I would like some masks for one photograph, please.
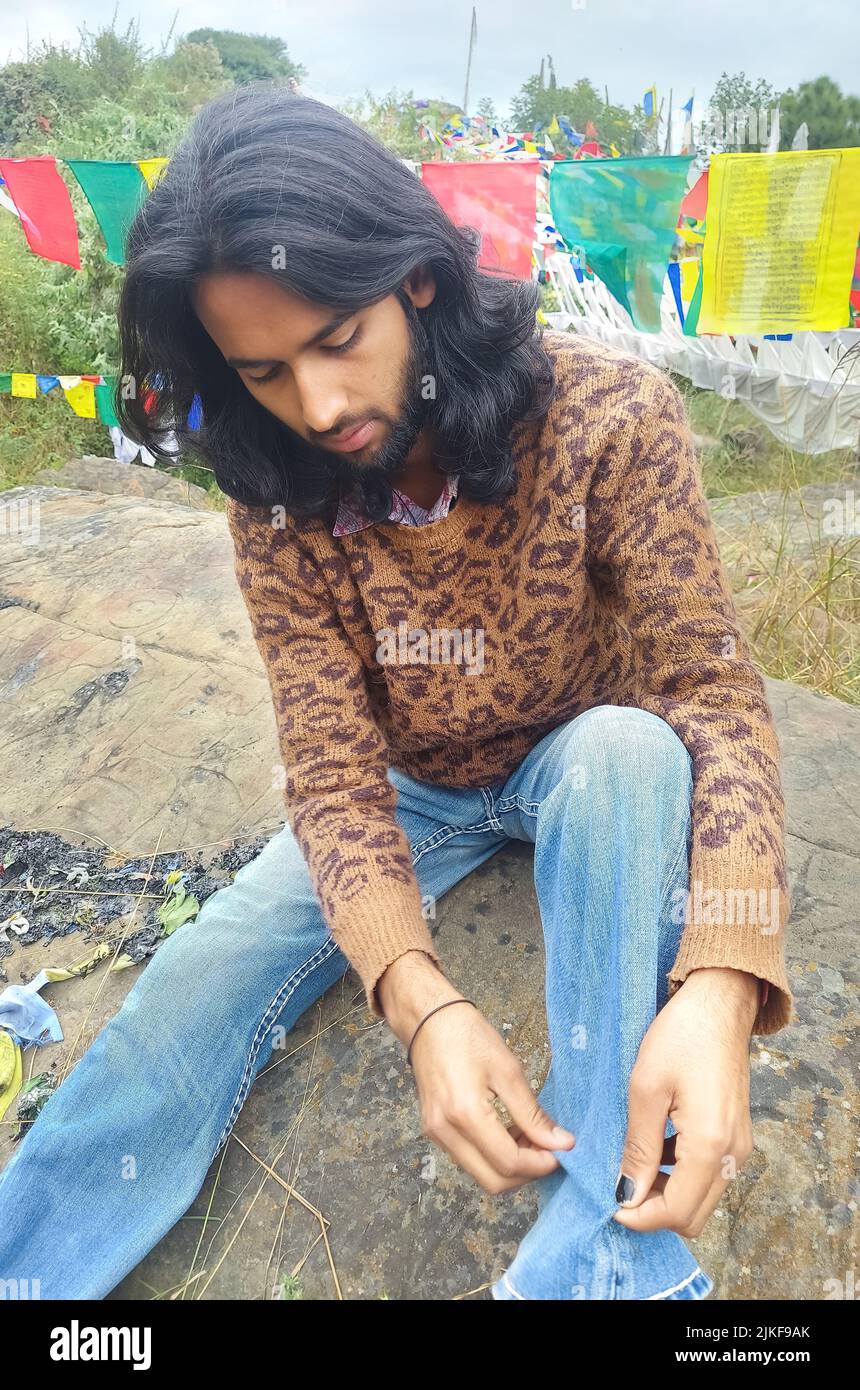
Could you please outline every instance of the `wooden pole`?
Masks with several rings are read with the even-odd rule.
[[[464,118],[468,115],[469,86],[473,51],[476,39],[477,30],[476,21],[476,10],[473,5],[471,24],[466,76],[463,109]]]

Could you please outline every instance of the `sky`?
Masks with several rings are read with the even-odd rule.
[[[472,68],[470,108],[483,96],[492,98],[501,119],[524,81],[539,68],[542,55],[552,53],[558,82],[568,86],[582,76],[609,90],[610,102],[637,105],[653,82],[666,101],[672,88],[676,109],[695,91],[697,103],[707,100],[722,71],[766,78],[778,90],[826,73],[847,92],[859,93],[860,7],[857,0],[779,0],[689,0],[682,6],[647,0],[477,0],[478,38]],[[26,44],[48,39],[75,44],[82,24],[94,31],[117,11],[117,30],[138,19],[146,44],[159,49],[174,26],[174,35],[209,26],[284,37],[292,58],[309,70],[302,89],[318,99],[337,103],[360,95],[367,87],[379,97],[392,89],[462,103],[472,4],[462,0],[241,0],[148,0],[145,6],[123,0],[0,0],[0,63],[25,56]]]

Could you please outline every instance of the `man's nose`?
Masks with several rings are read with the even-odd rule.
[[[323,374],[318,373],[312,378],[308,376],[297,380],[300,406],[304,422],[311,433],[323,435],[337,429],[339,422],[348,414],[348,403],[345,391],[335,381]]]

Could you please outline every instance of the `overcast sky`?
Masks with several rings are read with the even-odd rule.
[[[566,85],[583,76],[608,89],[611,101],[627,105],[639,102],[652,81],[666,100],[671,86],[676,108],[695,90],[697,101],[707,100],[722,70],[766,78],[779,90],[826,73],[848,92],[860,93],[860,3],[856,0],[779,0],[692,0],[676,5],[648,0],[478,0],[478,43],[473,63],[471,92],[475,100],[491,96],[502,118],[523,81],[539,68],[542,54],[552,53],[559,83]],[[117,29],[139,18],[146,42],[156,48],[164,42],[176,17],[175,34],[207,26],[283,36],[292,57],[308,69],[305,92],[336,103],[370,88],[378,96],[393,88],[462,103],[471,8],[465,0],[244,0],[149,0],[144,6],[119,0]],[[0,0],[0,60],[23,57],[28,31],[31,44],[46,38],[76,44],[79,26],[109,22],[117,0]]]

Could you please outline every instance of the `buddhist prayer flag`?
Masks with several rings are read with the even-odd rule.
[[[653,86],[645,92],[643,99],[643,107],[645,115],[650,118],[654,116],[656,111],[656,87]]]
[[[680,216],[692,218],[699,222],[704,221],[706,215],[708,191],[708,174],[707,169],[683,198],[680,208]]]
[[[28,399],[35,399],[37,394],[36,381],[35,375],[31,373],[11,373],[11,396]]]
[[[77,415],[84,418],[95,418],[96,414],[95,405],[94,386],[92,382],[81,378],[76,379],[62,377],[60,381],[67,401]]]
[[[703,246],[702,291],[699,332],[756,334],[836,330],[849,325],[849,302],[860,224],[860,147],[832,150],[794,151],[772,154],[726,154],[714,156],[710,164],[706,238]]]
[[[136,214],[148,192],[148,183],[137,163],[112,161],[69,160],[68,163],[85,194],[98,221],[105,240],[107,258],[118,265],[125,264],[125,239]]]
[[[532,245],[537,209],[536,178],[541,166],[537,160],[522,160],[517,162],[455,163],[429,161],[422,164],[422,179],[457,226],[472,226],[482,234],[479,267],[526,280],[531,275]]]
[[[690,165],[688,157],[648,157],[555,162],[550,173],[549,197],[554,224],[571,248],[583,248],[588,264],[630,314],[635,326],[644,331],[660,331],[661,324],[660,306],[664,281]]]
[[[39,256],[80,269],[80,261],[76,223],[68,189],[56,166],[53,155],[21,158],[0,158],[0,171],[19,217],[30,249]]]
[[[689,303],[693,298],[700,276],[700,263],[697,257],[689,257],[679,261],[680,285],[682,298],[685,303]]]
[[[137,161],[137,166],[145,180],[150,191],[154,188],[155,184],[167,165],[168,161],[166,157],[155,157]]]
[[[99,418],[103,424],[109,427],[119,425],[114,405],[115,386],[116,376],[108,376],[103,379],[103,383],[94,386],[95,402]]]

